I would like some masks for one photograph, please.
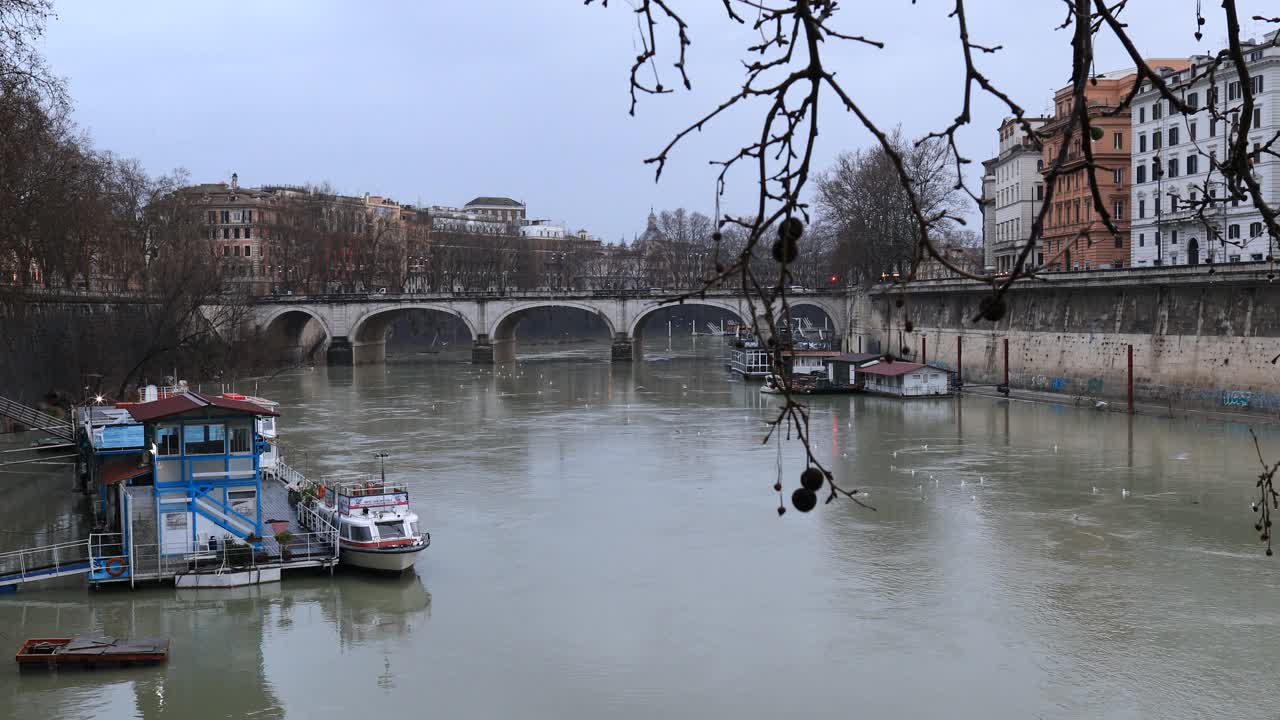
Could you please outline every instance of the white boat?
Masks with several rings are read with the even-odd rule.
[[[769,374],[764,380],[759,392],[763,394],[782,394],[783,390],[781,383],[775,374]]]
[[[408,487],[405,483],[390,482],[372,475],[346,475],[320,479],[317,509],[318,515],[339,530],[340,563],[373,570],[400,573],[413,567],[418,554],[430,545],[430,534],[419,530],[419,517],[410,509]]]

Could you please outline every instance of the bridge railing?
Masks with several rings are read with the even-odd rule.
[[[276,294],[254,297],[255,301],[266,304],[285,303],[323,303],[365,301],[433,301],[496,299],[594,298],[625,299],[661,299],[693,291],[688,289],[655,288],[632,290],[565,290],[489,291],[479,290],[389,293],[355,292],[346,293]],[[806,289],[787,291],[790,297],[843,295],[845,288],[828,288]],[[706,297],[723,298],[735,298],[745,296],[740,290],[711,290],[701,294]]]

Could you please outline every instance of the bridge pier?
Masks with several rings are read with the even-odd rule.
[[[611,348],[611,360],[614,362],[628,362],[642,357],[638,341],[634,342],[626,332],[617,332],[613,340]]]
[[[487,334],[479,334],[474,341],[472,352],[472,363],[489,365],[494,363],[494,349]]]
[[[375,364],[385,363],[386,357],[386,347],[385,338],[375,341],[362,341],[358,340],[352,343],[352,364],[356,365]]]
[[[353,348],[348,338],[344,336],[332,338],[326,353],[326,360],[328,365],[335,366],[349,366],[353,364]]]

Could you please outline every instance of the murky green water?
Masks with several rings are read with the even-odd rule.
[[[838,503],[810,514],[775,515],[775,447],[758,444],[772,400],[727,377],[704,340],[698,350],[650,348],[650,361],[633,367],[609,365],[606,348],[525,355],[515,368],[483,369],[460,363],[304,371],[277,377],[258,391],[283,403],[282,427],[294,463],[311,471],[376,467],[373,452],[391,452],[388,474],[411,483],[417,510],[434,536],[413,577],[396,580],[355,575],[289,577],[282,585],[231,591],[88,591],[77,581],[0,597],[0,648],[30,636],[94,632],[172,637],[172,658],[158,668],[20,675],[0,665],[0,718],[387,718],[811,717],[1098,718],[1274,717],[1280,710],[1273,670],[1280,659],[1280,559],[1266,560],[1254,541],[1248,507],[1257,463],[1246,429],[974,398],[906,403],[863,397],[818,397],[812,407],[819,452],[870,491],[877,513]],[[57,467],[3,468],[5,547],[44,530],[43,540],[77,536],[68,479]],[[787,448],[787,482],[799,471],[798,451]],[[1280,455],[1280,436],[1267,430],[1268,448]]]

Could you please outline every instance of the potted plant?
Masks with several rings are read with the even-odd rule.
[[[294,537],[293,533],[287,530],[275,534],[275,538],[280,548],[280,558],[282,562],[289,562],[292,558],[292,551],[289,545]]]

